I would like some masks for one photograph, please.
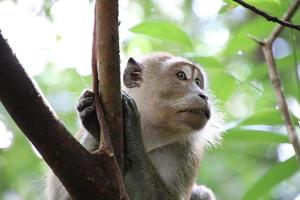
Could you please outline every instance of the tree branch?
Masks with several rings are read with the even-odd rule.
[[[117,192],[114,188],[111,180],[106,176],[110,171],[105,164],[105,157],[100,157],[90,153],[77,142],[59,120],[31,80],[15,56],[0,31],[0,100],[13,119],[21,130],[37,149],[47,163],[69,192],[74,199],[89,199],[93,200],[100,199],[116,199]]]
[[[106,136],[104,140],[105,154],[101,150],[94,153],[90,153],[75,140],[59,120],[40,94],[23,68],[18,61],[0,32],[0,100],[20,128],[41,154],[47,163],[68,191],[74,200],[81,199],[92,199],[90,200],[103,199],[111,200],[120,199],[128,199],[122,178],[122,174],[118,166],[117,157],[123,167],[123,143],[122,108],[120,92],[120,80],[118,34],[118,0],[97,0],[96,4],[97,14],[97,45],[95,40],[93,44],[93,58],[92,63],[95,76],[96,76],[94,85],[98,86],[97,67],[97,59],[101,66],[101,91],[103,95],[103,102],[107,108],[104,112],[102,108],[97,87],[96,106],[98,110],[98,119],[100,119],[102,131]],[[109,131],[112,133],[113,143],[116,154],[115,156],[110,140]],[[119,186],[120,196],[115,186]],[[104,113],[108,122],[108,126],[104,118]],[[112,103],[111,100],[117,101]]]
[[[97,57],[98,53],[97,48],[97,40],[96,13],[96,6],[95,4],[94,19],[93,35],[92,48],[92,69],[93,87],[93,91],[94,95],[96,112],[98,120],[98,122],[102,130],[99,134],[101,136],[102,134],[102,139],[100,136],[99,144],[102,144],[102,149],[105,154],[109,157],[113,157],[114,156],[114,152],[113,147],[111,141],[109,130],[105,117],[103,107],[101,101],[99,90],[98,71],[98,64]]]
[[[285,96],[283,92],[282,87],[280,76],[277,69],[275,59],[272,50],[272,46],[275,40],[279,35],[284,28],[284,25],[277,25],[271,33],[268,38],[259,43],[262,47],[265,59],[268,66],[270,80],[271,80],[276,96],[278,105],[280,109],[284,119],[285,125],[287,129],[289,140],[293,147],[299,164],[300,166],[300,147],[299,140],[292,122],[288,107]],[[286,13],[283,18],[285,20],[290,20],[297,10],[300,4],[300,0],[296,0]]]
[[[282,87],[280,76],[278,72],[272,50],[272,43],[266,42],[265,43],[262,47],[263,51],[268,67],[269,72],[269,76],[273,86],[277,99],[277,103],[280,109],[284,119],[287,130],[290,143],[292,144],[297,158],[300,166],[300,147],[299,142],[294,126],[293,126],[285,96],[283,92]]]
[[[96,8],[97,5],[95,5],[93,36],[92,51],[92,66],[93,84],[94,100],[99,125],[100,123],[101,130],[99,134],[101,135],[100,142],[102,145],[99,150],[98,153],[107,157],[108,163],[113,172],[112,173],[113,180],[115,181],[119,191],[120,195],[120,199],[125,199],[125,200],[129,199],[125,187],[121,170],[117,162],[116,157],[114,153],[114,149],[111,142],[110,133],[105,117],[103,107],[100,96],[99,89],[99,83],[98,79],[99,75],[98,73],[97,56],[98,55],[97,44],[100,41],[97,38],[97,22],[96,15],[97,17]]]
[[[124,160],[123,151],[123,134],[122,111],[121,97],[120,70],[119,45],[118,26],[119,26],[118,17],[118,0],[96,0],[96,23],[97,31],[97,53],[99,84],[104,111],[110,133],[115,155],[119,164],[121,170],[122,172],[124,167],[123,158]]]
[[[256,7],[249,4],[242,0],[232,0],[235,2],[239,4],[253,12],[263,17],[269,21],[275,22],[283,26],[284,26],[300,31],[300,25],[297,25],[289,22],[288,23],[289,19],[280,20],[280,19],[274,16],[272,16],[263,11],[256,8]],[[299,7],[299,4],[298,5]]]

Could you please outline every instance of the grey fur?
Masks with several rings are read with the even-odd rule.
[[[155,102],[160,109],[164,109],[164,105],[168,106],[172,105],[176,109],[190,104],[197,105],[199,91],[203,92],[208,90],[204,88],[199,89],[194,83],[182,89],[180,99],[177,95],[178,90],[171,91],[174,87],[172,77],[173,72],[164,79],[160,76],[160,69],[165,69],[177,63],[187,63],[188,66],[193,66],[201,71],[200,67],[186,60],[164,53],[147,56],[140,63],[132,59],[129,60],[124,76],[126,89],[129,95],[122,93],[123,113],[123,119],[125,135],[125,163],[127,163],[125,171],[125,185],[131,200],[214,200],[216,199],[211,190],[202,185],[199,186],[194,184],[197,173],[205,147],[210,143],[213,144],[219,139],[219,121],[221,121],[218,113],[213,106],[209,97],[201,100],[205,100],[211,112],[210,120],[199,129],[195,130],[185,126],[181,127],[177,124],[171,123],[175,128],[170,130],[165,128],[164,124],[170,125],[167,118],[162,118],[160,114],[156,115],[154,108],[146,105]],[[92,151],[98,148],[99,135],[100,129],[96,118],[92,95],[92,92],[87,91],[80,98],[77,107],[82,123],[85,128],[83,132],[79,137],[80,142],[87,150]],[[47,189],[48,200],[71,200],[70,196],[56,177],[50,172]],[[151,124],[153,119],[157,119],[156,116],[163,120],[159,126]],[[167,91],[160,96],[157,91],[159,89],[161,93],[164,86]],[[171,99],[159,99],[161,98],[173,98]],[[167,93],[169,90],[174,94]],[[138,111],[137,107],[143,109]]]

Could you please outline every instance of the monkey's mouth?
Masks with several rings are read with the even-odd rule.
[[[207,119],[210,119],[210,110],[208,109],[196,108],[194,109],[186,109],[179,112],[181,113],[185,112],[187,113],[191,113],[200,115],[204,115]]]

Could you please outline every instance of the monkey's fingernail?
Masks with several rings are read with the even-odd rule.
[[[87,90],[83,93],[83,97],[88,97],[93,96],[93,92],[89,90]]]

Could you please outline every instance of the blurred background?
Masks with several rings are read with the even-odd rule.
[[[223,141],[220,145],[210,148],[204,158],[197,181],[213,189],[219,200],[300,200],[300,175],[292,147],[288,142],[285,128],[280,114],[261,49],[257,43],[251,39],[252,36],[262,39],[268,36],[276,25],[248,11],[229,0],[120,0],[120,43],[122,66],[126,63],[128,56],[139,56],[156,51],[165,51],[188,58],[204,66],[208,74],[211,88],[226,116],[225,132]],[[83,89],[91,87],[91,48],[94,1],[79,0],[0,0],[0,28],[22,64],[37,83],[53,108],[71,132],[75,134],[80,125],[74,106]],[[0,200],[21,200],[44,199],[44,178],[47,168],[39,154],[16,126],[1,104],[0,107]],[[292,114],[293,121],[299,136],[300,104],[300,33],[286,28],[274,44],[273,50],[281,77],[285,94]],[[289,0],[246,0],[251,4],[277,17],[282,16],[293,1]],[[294,24],[300,24],[300,11],[293,18]]]

